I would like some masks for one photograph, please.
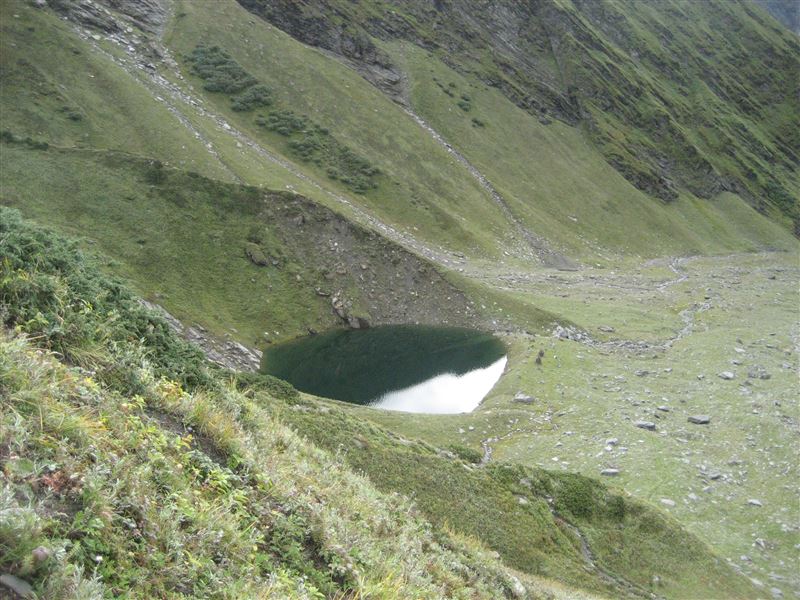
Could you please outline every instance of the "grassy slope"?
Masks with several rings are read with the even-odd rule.
[[[151,180],[157,170],[150,163],[127,155],[68,149],[33,150],[24,143],[2,143],[4,165],[0,191],[1,202],[21,209],[25,215],[82,237],[115,261],[108,268],[132,280],[144,296],[161,304],[187,323],[199,323],[218,336],[227,335],[256,347],[269,339],[279,339],[339,325],[328,296],[320,296],[318,289],[330,294],[341,290],[352,305],[351,312],[375,322],[416,321],[442,323],[482,322],[465,297],[427,264],[308,201],[239,185],[225,184],[164,168],[157,183]],[[244,250],[255,236],[261,239],[259,249],[278,262],[277,266],[256,266],[249,261]],[[527,311],[531,328],[555,317],[535,309]],[[298,225],[296,219],[302,214],[305,223]]]
[[[181,128],[169,111],[133,78],[115,65],[109,58],[94,51],[63,22],[49,11],[37,10],[22,2],[4,1],[0,6],[0,70],[1,76],[0,99],[3,109],[3,128],[22,136],[44,139],[54,144],[92,148],[112,148],[167,161],[177,167],[202,172],[210,177],[229,179],[230,175],[189,132]],[[79,120],[71,120],[70,114],[78,115]]]
[[[653,592],[674,598],[726,597],[748,597],[754,592],[744,577],[731,577],[727,567],[703,544],[679,531],[677,522],[619,492],[590,479],[536,469],[498,465],[482,468],[447,455],[427,444],[409,441],[369,422],[385,420],[375,411],[332,401],[308,400],[288,409],[275,407],[282,421],[290,424],[316,443],[343,455],[354,468],[366,474],[380,488],[409,494],[432,522],[479,538],[516,568],[616,596],[625,596],[631,589],[611,584],[594,569],[586,568],[575,536],[559,520],[559,516],[572,522],[588,535],[596,563],[634,585],[633,594]],[[439,419],[449,429],[481,418]],[[452,437],[440,429],[439,444]],[[457,452],[464,452],[457,439],[452,447]]]
[[[253,17],[233,1],[201,4],[186,2],[176,7],[176,13],[185,15],[174,19],[166,42],[178,57],[189,53],[198,43],[217,44],[231,54],[245,69],[274,90],[276,98],[275,108],[289,108],[299,114],[306,114],[377,165],[385,173],[380,188],[355,199],[391,223],[416,234],[434,244],[495,255],[497,243],[507,237],[508,225],[487,195],[461,167],[399,108],[350,69],[312,49],[297,42],[282,32]],[[255,126],[253,113],[236,113],[230,109],[228,99],[205,93],[211,103],[237,126],[262,143],[281,151],[282,137]],[[326,185],[337,187],[311,165],[300,165]],[[202,93],[199,79],[192,78],[196,92]],[[218,28],[218,22],[226,22],[226,28]],[[346,195],[346,187],[337,190]]]
[[[505,99],[499,92],[465,78],[413,46],[395,46],[390,49],[409,71],[414,107],[491,179],[516,212],[534,231],[581,258],[598,257],[602,262],[628,255],[747,250],[765,246],[793,247],[788,235],[730,195],[711,203],[684,196],[670,207],[650,200],[624,181],[584,139],[579,131],[556,122],[546,127]],[[274,89],[278,106],[308,114],[385,171],[380,187],[364,196],[354,196],[310,165],[298,164],[325,187],[365,205],[401,229],[408,229],[435,245],[478,252],[482,258],[493,257],[508,239],[510,227],[472,177],[398,108],[347,67],[299,43],[241,9],[234,1],[203,5],[189,4],[180,8],[167,39],[179,59],[199,42],[219,43],[249,71]],[[6,3],[3,9],[20,17],[5,19],[4,54],[4,127],[16,133],[59,143],[118,149],[163,159],[171,165],[229,179],[233,173],[249,182],[279,189],[289,186],[317,200],[332,203],[326,194],[239,144],[210,119],[183,106],[184,115],[212,142],[222,161],[216,159],[128,74],[74,35],[62,21],[22,4]],[[254,125],[254,113],[234,113],[226,98],[202,92],[199,80],[190,77],[196,92],[245,133],[280,154],[286,150],[280,137]],[[463,112],[433,81],[433,77],[471,95],[471,111]],[[53,43],[75,49],[56,64],[46,49]],[[58,110],[62,105],[74,107],[85,117],[75,122]],[[97,105],[107,96],[130,98],[113,102],[114,111]],[[47,82],[46,89],[28,85],[33,77]],[[486,123],[485,128],[472,125],[473,116]],[[214,27],[221,20],[231,24],[227,29]]]
[[[580,130],[556,121],[546,126],[511,103],[498,91],[453,71],[433,56],[409,44],[391,46],[395,56],[400,58],[411,78],[411,96],[416,110],[488,177],[508,200],[514,212],[542,236],[563,242],[570,253],[583,258],[610,257],[614,255],[652,256],[691,253],[714,253],[770,247],[785,249],[796,249],[796,242],[785,228],[755,211],[734,194],[724,194],[714,200],[700,200],[687,193],[671,205],[655,201],[625,181],[584,138]],[[455,101],[464,92],[472,99],[469,113],[460,109]],[[455,92],[455,100],[446,95],[433,78]],[[474,117],[486,125],[476,127]]]
[[[142,295],[160,303],[186,322],[201,324],[219,336],[237,329],[239,339],[249,344],[263,343],[263,331],[301,333],[306,327],[334,324],[330,308],[312,290],[319,276],[294,263],[281,270],[256,267],[245,256],[244,249],[248,234],[258,218],[248,207],[253,202],[244,189],[216,185],[177,172],[162,186],[152,186],[146,181],[147,163],[121,155],[115,157],[97,153],[55,150],[37,153],[19,145],[4,145],[3,203],[20,208],[25,215],[93,241],[104,254],[115,259],[111,269],[135,282]],[[299,286],[295,274],[306,278],[307,284]],[[30,170],[36,170],[38,177],[31,182]],[[225,204],[234,209],[226,214],[221,208]]]
[[[798,41],[748,2],[666,2],[556,0],[539,4],[463,2],[456,5],[409,1],[400,6],[380,0],[358,2],[307,2],[300,6],[280,0],[238,0],[299,38],[370,64],[375,53],[353,51],[352,46],[371,49],[382,40],[404,40],[426,49],[460,72],[472,74],[536,116],[561,118],[568,123],[580,123],[605,158],[639,188],[662,198],[674,200],[681,189],[708,198],[725,189],[742,189],[752,204],[766,210],[789,228],[797,214],[798,177],[796,80]]]
[[[0,571],[28,580],[43,598],[156,597],[257,597],[294,598],[343,597],[566,598],[563,588],[509,571],[474,540],[430,526],[404,498],[382,494],[333,455],[320,450],[276,420],[269,409],[297,395],[289,386],[251,379],[253,389],[209,371],[187,391],[171,377],[204,367],[198,353],[175,354],[169,350],[182,346],[160,318],[143,309],[126,290],[102,274],[71,243],[19,219],[11,210],[0,209],[0,249],[4,256],[0,280],[3,327],[0,340]],[[165,364],[166,351],[174,360]]]

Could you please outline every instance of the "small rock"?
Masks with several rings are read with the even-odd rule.
[[[664,412],[669,412],[671,411],[670,407],[662,405],[657,407],[657,410]]]
[[[616,332],[614,328],[610,326],[603,325],[598,327],[599,331],[607,333],[611,333]]]
[[[610,438],[606,440],[606,445],[610,446],[614,446],[618,444],[619,441],[618,438],[614,437],[615,438]]]
[[[619,475],[620,470],[613,468],[608,468],[601,471],[601,475],[606,476],[615,476]]]
[[[645,370],[639,370],[635,371],[635,373],[636,376],[643,377],[649,374],[649,371]]]
[[[656,427],[656,424],[650,421],[637,421],[633,424],[637,427],[651,431],[655,431]]]
[[[512,585],[512,593],[515,598],[523,598],[527,597],[527,593],[526,589],[520,581],[519,579],[512,575],[511,577]]]
[[[759,366],[756,366],[748,371],[748,377],[753,379],[758,378],[758,379],[767,380],[771,378],[771,376],[764,368]]]
[[[769,589],[772,596],[772,597],[776,599],[783,598],[783,592],[778,588],[773,587]],[[770,277],[774,279],[774,276]]]
[[[0,585],[1,585],[9,589],[14,593],[23,598],[29,598],[33,597],[33,588],[29,583],[13,575],[7,574],[0,575]]]
[[[735,374],[732,372],[728,371],[724,371],[720,373],[719,372],[718,377],[724,380],[731,380],[735,378]]]
[[[757,499],[749,499],[747,502],[748,505],[759,507],[762,507],[763,505],[761,501]]]
[[[520,391],[516,393],[512,401],[516,403],[527,404],[531,404],[534,402],[534,398]]]
[[[687,418],[689,423],[704,425],[710,423],[711,417],[708,415],[692,415]]]
[[[673,507],[676,505],[675,501],[665,498],[663,498],[659,501],[664,505],[669,507]]]
[[[39,563],[45,562],[50,557],[52,553],[47,547],[43,546],[39,546],[32,551],[32,555],[34,562]]]

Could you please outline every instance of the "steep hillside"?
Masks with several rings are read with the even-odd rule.
[[[377,0],[355,4],[313,2],[300,4],[278,0],[238,0],[245,7],[306,43],[329,50],[356,64],[367,77],[402,99],[403,70],[382,47],[386,40],[404,39],[433,53],[455,69],[499,90],[516,104],[546,123],[553,118],[581,127],[609,162],[639,189],[668,202],[684,190],[706,199],[724,190],[740,193],[761,211],[776,210],[800,224],[796,200],[798,193],[798,125],[797,76],[800,41],[746,2],[586,2],[574,0],[522,3],[410,2],[400,7]],[[461,93],[460,109],[470,111],[470,95]]]
[[[436,265],[292,192],[269,192],[253,187],[216,182],[199,175],[166,168],[159,163],[124,154],[61,149],[36,149],[23,141],[4,141],[1,146],[4,160],[2,192],[6,204],[20,208],[31,216],[92,240],[106,253],[117,260],[115,271],[134,280],[146,299],[161,304],[186,323],[200,323],[214,335],[231,337],[253,346],[314,330],[345,324],[353,325],[409,322],[465,324],[485,322],[474,302],[441,275]],[[556,319],[540,310],[531,316],[542,323]],[[38,173],[33,181],[29,175],[33,169]]]
[[[800,10],[795,3],[790,0],[753,0],[758,4],[764,8],[768,12],[776,19],[796,34],[800,35]]]
[[[721,252],[787,245],[781,233],[764,237],[748,228],[764,219],[684,193],[669,206],[653,200],[620,177],[580,129],[555,120],[547,126],[470,72],[449,68],[440,52],[427,55],[414,44],[385,47],[404,74],[404,87],[418,116],[392,102],[349,67],[288,37],[232,2],[165,4],[158,29],[140,29],[136,20],[111,10],[95,18],[67,0],[52,3],[68,20],[58,19],[50,8],[36,9],[21,1],[9,0],[3,4],[3,59],[4,128],[16,135],[55,143],[127,151],[212,177],[297,191],[444,265],[457,266],[459,254],[493,260],[538,262],[553,266],[575,266],[568,258],[608,264],[628,255],[654,256],[690,252]],[[270,105],[234,111],[231,94],[206,89],[210,83],[198,76],[191,57],[199,46],[217,46],[243,73],[269,90]],[[357,190],[358,178],[345,175],[332,163],[343,151],[368,160],[378,170],[366,190]],[[103,90],[134,99],[138,109],[125,110],[127,99],[112,103],[124,110],[124,123],[98,103]],[[709,226],[718,227],[747,215],[739,227],[751,241],[736,235],[709,235]],[[62,103],[47,89],[26,85],[31,80],[44,81],[70,100]],[[280,127],[294,119],[314,135]],[[74,48],[55,62],[48,47]],[[64,107],[74,106],[78,121],[67,117]]]

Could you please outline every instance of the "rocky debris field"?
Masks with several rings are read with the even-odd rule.
[[[768,254],[655,261],[638,267],[568,273],[545,271],[497,277],[500,287],[524,294],[531,304],[545,308],[561,306],[561,314],[573,324],[556,326],[550,335],[507,335],[510,348],[507,372],[477,411],[444,424],[413,421],[401,426],[406,435],[434,435],[435,428],[446,428],[445,441],[482,449],[485,460],[515,462],[580,473],[609,481],[669,512],[701,537],[738,570],[750,577],[767,597],[791,597],[800,593],[798,554],[800,547],[800,506],[798,389],[800,334],[798,317],[800,270],[792,254]],[[438,432],[435,443],[445,443]]]

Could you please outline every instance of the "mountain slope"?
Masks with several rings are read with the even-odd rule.
[[[797,222],[798,168],[798,105],[796,89],[799,44],[796,38],[762,17],[761,13],[745,2],[591,2],[573,1],[516,3],[408,2],[401,9],[384,2],[298,4],[279,0],[239,0],[242,5],[305,42],[335,52],[360,66],[369,79],[388,72],[398,96],[403,80],[391,55],[381,49],[385,40],[403,39],[432,52],[452,67],[502,91],[506,97],[545,122],[552,118],[580,125],[607,160],[638,188],[669,202],[684,190],[706,199],[724,190],[740,193],[761,211],[777,210]],[[378,81],[386,87],[386,77]]]

